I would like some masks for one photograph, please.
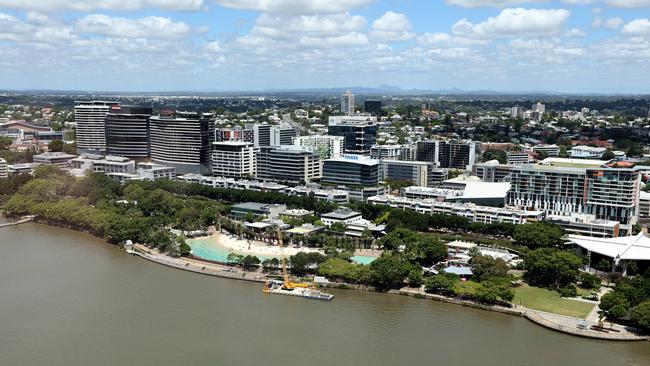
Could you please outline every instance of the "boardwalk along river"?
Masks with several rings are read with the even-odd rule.
[[[89,235],[68,230],[29,223],[0,230],[0,365],[374,365],[650,365],[650,342],[619,343],[582,339],[550,331],[521,318],[448,304],[393,295],[351,291],[332,291],[336,298],[331,302],[311,301],[289,297],[262,295],[260,284],[204,276],[162,266],[128,255],[119,249]]]

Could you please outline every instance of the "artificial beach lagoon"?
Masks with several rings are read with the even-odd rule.
[[[251,255],[256,256],[261,260],[276,258],[288,257],[299,252],[313,252],[318,250],[313,248],[288,246],[281,249],[278,245],[272,245],[259,241],[240,239],[235,235],[222,233],[216,233],[209,236],[188,239],[187,242],[192,249],[191,254],[196,257],[211,261],[226,263],[229,254],[233,253],[241,255]],[[377,257],[368,255],[356,255],[351,258],[355,263],[362,264],[370,264]]]

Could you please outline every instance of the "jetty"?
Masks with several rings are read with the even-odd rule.
[[[24,223],[34,221],[35,216],[33,215],[29,215],[31,216],[25,216],[20,219],[19,220],[6,223],[0,223],[0,228],[15,226]]]

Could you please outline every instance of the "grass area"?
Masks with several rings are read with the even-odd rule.
[[[569,299],[561,298],[558,292],[536,287],[532,287],[527,285],[523,285],[515,289],[515,297],[512,303],[518,305],[522,305],[531,309],[564,315],[568,316],[584,318],[592,309],[594,305]]]

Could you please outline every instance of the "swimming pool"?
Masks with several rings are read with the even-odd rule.
[[[207,239],[188,239],[187,242],[192,249],[192,255],[208,260],[226,263],[228,255],[231,253],[227,248],[220,245],[209,238]],[[276,258],[280,259],[280,257],[259,255],[255,255],[261,260]],[[241,255],[245,255],[248,253],[244,253],[233,251],[234,252]]]
[[[351,256],[351,260],[356,263],[359,264],[367,264],[365,265],[372,263],[376,258],[377,257],[367,256],[357,255],[352,257]]]

